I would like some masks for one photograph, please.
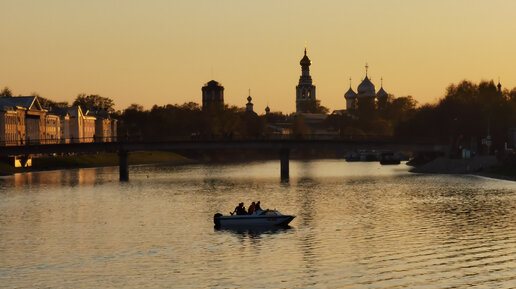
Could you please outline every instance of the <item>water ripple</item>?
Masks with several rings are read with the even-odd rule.
[[[348,163],[340,161],[293,162],[290,183],[280,183],[277,176],[278,165],[274,162],[260,162],[243,165],[196,165],[177,168],[141,166],[134,169],[130,183],[118,184],[114,169],[81,170],[1,179],[0,226],[0,287],[19,288],[331,288],[516,288],[516,185],[510,182],[470,176],[414,175],[399,167],[383,167],[373,163]],[[288,230],[214,230],[212,219],[214,212],[228,212],[240,201],[247,203],[261,199],[263,205],[297,215]]]

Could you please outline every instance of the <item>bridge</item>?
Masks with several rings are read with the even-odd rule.
[[[0,148],[0,156],[10,156],[48,154],[117,152],[119,156],[120,181],[129,181],[128,153],[135,151],[183,151],[187,150],[202,151],[229,150],[262,150],[277,151],[281,167],[281,180],[289,180],[289,167],[290,151],[295,150],[314,150],[339,151],[343,152],[360,150],[373,151],[396,151],[427,152],[432,151],[445,152],[446,147],[425,142],[403,142],[390,139],[363,140],[341,139],[318,140],[314,139],[259,139],[257,140],[181,140],[159,141],[137,141],[101,142],[58,144],[33,144],[13,146],[5,146]]]

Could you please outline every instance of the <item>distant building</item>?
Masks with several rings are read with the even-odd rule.
[[[224,88],[221,84],[214,80],[211,80],[202,87],[202,111],[219,111],[224,109]]]
[[[73,106],[66,109],[69,116],[69,138],[71,143],[76,143],[93,142],[95,134],[95,122],[96,118],[93,116],[89,116],[84,113],[80,106]]]
[[[316,106],[316,87],[312,83],[312,79],[310,75],[309,68],[311,64],[311,60],[307,56],[306,48],[305,48],[303,57],[300,62],[302,73],[299,80],[299,83],[296,87],[296,114],[314,112],[312,111]]]
[[[76,106],[65,108],[53,107],[50,112],[42,108],[37,96],[23,96],[19,97],[0,97],[0,146],[13,145],[36,144],[52,144],[78,142],[109,141],[115,141],[117,134],[117,121],[110,118],[107,112],[98,112],[94,115],[87,110],[83,111],[80,106]]]
[[[51,113],[58,116],[60,120],[60,143],[70,143],[71,141],[70,126],[70,115],[69,110],[68,108],[52,107],[50,113]]]
[[[23,114],[23,116],[19,115],[20,119],[18,122],[21,124],[17,126],[17,131],[23,126],[25,130],[24,134],[18,133],[19,137],[24,143],[35,144],[44,143],[45,139],[45,118],[47,111],[42,108],[38,100],[37,96],[20,96],[18,97],[8,97],[0,98],[0,106],[7,107],[18,112],[18,114]],[[25,119],[22,122],[21,118]]]
[[[250,93],[249,91],[249,96],[247,98],[248,103],[246,105],[246,111],[249,112],[254,112],[253,110],[253,106],[254,106],[252,102],[251,103],[252,99],[252,96],[251,98]]]
[[[109,113],[105,110],[100,110],[98,111],[89,111],[87,116],[93,116],[96,118],[95,123],[95,142],[109,142],[116,141],[117,135],[117,120],[110,117]]]
[[[352,89],[351,84],[351,77],[350,79],[350,86],[348,90],[344,95],[344,97],[346,101],[346,110],[351,110],[356,109],[357,104],[357,97],[358,97],[354,90]]]
[[[328,127],[328,126],[325,122],[329,116],[325,114],[307,113],[300,114],[295,117],[301,118],[302,125],[304,126],[304,134],[309,135],[312,137],[316,137],[320,139],[323,138],[332,138],[338,135],[338,131],[334,129]]]
[[[384,106],[387,101],[388,94],[383,88],[383,78],[381,84],[382,84],[380,89],[377,93],[374,85],[368,76],[368,69],[369,67],[366,63],[366,72],[365,77],[362,81],[357,88],[357,93],[352,89],[351,84],[351,78],[350,81],[350,86],[348,90],[344,95],[346,102],[346,110],[353,110],[357,108],[359,102],[365,102],[371,104],[377,103],[379,108],[385,107]]]
[[[117,140],[117,120],[110,117],[108,112],[104,110],[92,111],[86,109],[84,110],[79,106],[71,106],[73,107],[61,108],[52,108],[51,113],[58,115],[60,117],[61,143],[82,142],[109,142]]]
[[[61,125],[60,118],[58,115],[50,114],[46,114],[45,117],[44,134],[44,138],[42,142],[42,143],[47,144],[56,144],[61,142]]]
[[[7,106],[0,106],[0,146],[19,145],[24,144],[26,131],[25,124],[25,111],[23,108],[19,108]]]

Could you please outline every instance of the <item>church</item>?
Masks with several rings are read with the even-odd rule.
[[[387,102],[388,94],[383,88],[383,77],[381,80],[381,86],[378,92],[368,75],[368,70],[369,66],[366,63],[365,70],[365,77],[357,88],[357,92],[354,91],[351,86],[351,78],[350,81],[350,86],[348,90],[344,95],[347,111],[352,111],[358,108],[360,102],[371,105],[377,105],[378,108],[382,108],[385,104]],[[296,114],[307,113],[313,112],[317,106],[316,92],[316,88],[313,83],[309,68],[311,64],[311,61],[307,55],[307,51],[305,47],[304,55],[300,61],[301,70],[301,74],[298,85],[296,87]]]
[[[344,95],[346,102],[346,110],[354,110],[358,107],[358,103],[361,102],[377,103],[380,109],[386,102],[388,97],[388,93],[383,89],[383,77],[381,80],[381,86],[380,90],[376,93],[375,86],[368,76],[368,70],[369,66],[366,64],[365,68],[366,68],[365,78],[362,81],[357,88],[357,92],[354,91],[351,86],[351,77],[350,80],[350,86],[348,90]]]

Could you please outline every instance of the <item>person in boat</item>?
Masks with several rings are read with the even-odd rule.
[[[243,202],[241,202],[235,209],[231,214],[236,213],[236,215],[246,215],[247,213]]]
[[[255,211],[255,202],[251,202],[253,203],[249,206],[248,210],[248,214],[250,215],[254,213]]]
[[[264,210],[260,207],[260,201],[257,201],[255,205],[254,211]]]

